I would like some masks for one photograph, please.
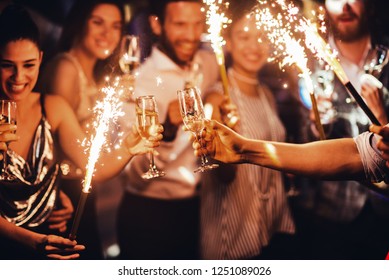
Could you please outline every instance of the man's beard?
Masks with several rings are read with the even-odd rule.
[[[163,52],[177,64],[177,65],[182,66],[186,66],[190,64],[193,59],[194,55],[193,53],[192,57],[189,60],[185,61],[178,58],[172,45],[166,36],[164,32],[163,31],[159,38],[158,48]],[[198,44],[200,45],[200,41]]]
[[[339,29],[336,23],[336,22],[331,19],[329,19],[329,21],[331,28],[332,33],[336,39],[337,39],[344,42],[352,42],[364,37],[368,34],[368,27],[367,22],[365,17],[361,17],[363,18],[357,18],[357,24],[353,26],[349,26],[345,28]]]

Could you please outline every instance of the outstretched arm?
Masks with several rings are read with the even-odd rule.
[[[80,126],[70,106],[61,98],[57,96],[47,96],[46,101],[46,108],[51,108],[47,110],[50,121],[56,129],[58,133],[60,146],[66,155],[79,167],[85,169],[89,157],[85,154],[84,149],[80,144],[86,136]],[[148,141],[142,139],[136,129],[132,129],[123,140],[121,146],[109,153],[102,153],[98,161],[94,178],[95,180],[102,181],[112,177],[119,173],[134,155],[149,153],[155,147],[159,145],[159,142],[162,138],[163,126],[156,126],[155,133]]]
[[[204,152],[216,159],[228,163],[250,163],[295,174],[323,179],[364,179],[364,173],[363,166],[356,145],[353,139],[340,139],[314,142],[305,144],[293,144],[253,140],[245,138],[223,125],[215,121],[207,122],[206,129],[203,135],[203,139],[205,139],[206,148],[200,148],[200,143],[194,142],[195,153],[199,155]]]

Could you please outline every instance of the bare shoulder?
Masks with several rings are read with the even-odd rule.
[[[57,95],[46,95],[44,100],[44,104],[47,117],[49,122],[54,130],[55,130],[63,119],[68,117],[70,113],[71,114],[75,114],[74,113],[67,101],[61,96]]]
[[[76,76],[78,75],[78,71],[77,67],[74,62],[70,59],[64,56],[63,56],[59,58],[54,62],[52,70],[54,71],[58,74],[63,75],[68,75],[65,77],[72,76]]]

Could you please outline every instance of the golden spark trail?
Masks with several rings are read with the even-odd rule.
[[[101,90],[106,94],[103,101],[97,103],[93,111],[97,116],[94,122],[95,134],[89,142],[90,146],[87,166],[81,194],[74,219],[70,234],[68,239],[75,240],[76,235],[83,211],[87,197],[91,190],[91,184],[96,165],[102,149],[106,141],[111,121],[115,120],[123,114],[121,110],[122,101],[120,102],[116,89],[112,87],[106,87]]]

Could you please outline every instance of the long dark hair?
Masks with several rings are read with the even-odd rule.
[[[58,45],[58,52],[66,52],[70,50],[75,43],[80,41],[85,35],[87,31],[87,23],[95,7],[101,4],[108,4],[116,6],[119,9],[123,23],[124,23],[124,8],[121,0],[77,0],[72,7],[66,18]],[[94,70],[94,76],[96,81],[100,81],[103,76],[112,72],[113,72],[117,63],[118,47],[117,47],[113,54],[103,60],[98,60]],[[124,35],[124,24],[120,34]]]
[[[40,35],[39,30],[36,24],[33,20],[30,15],[21,5],[11,4],[3,9],[0,15],[0,48],[2,48],[9,42],[23,39],[27,39],[35,43],[39,50],[41,50]]]

